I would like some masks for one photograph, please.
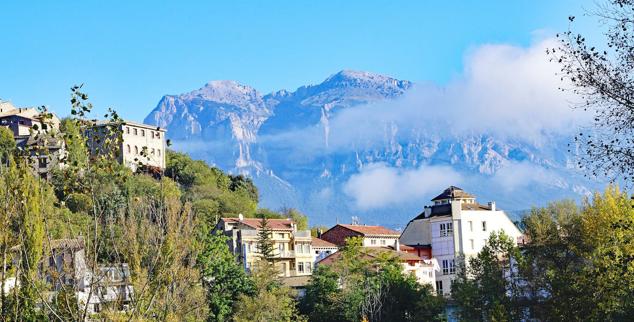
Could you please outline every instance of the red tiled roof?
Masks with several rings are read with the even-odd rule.
[[[401,251],[414,250],[415,250],[415,248],[407,245],[401,244],[400,243],[400,247],[399,245]]]
[[[312,238],[312,242],[311,242],[313,247],[338,247],[338,246],[325,240],[319,238],[313,237]]]
[[[273,230],[292,230],[291,224],[295,223],[290,219],[268,219],[268,226]],[[261,229],[261,218],[244,218],[242,221],[238,218],[222,218],[222,220],[226,222],[241,223],[255,229]]]
[[[367,258],[368,257],[377,257],[380,253],[384,252],[388,252],[392,255],[398,257],[401,262],[416,261],[425,262],[422,258],[414,254],[402,251],[394,251],[393,249],[380,247],[362,247],[362,256]],[[324,258],[317,263],[322,264],[329,265],[339,260],[342,256],[342,252],[336,252]]]
[[[341,226],[364,235],[391,235],[400,236],[400,232],[380,226],[357,225],[353,225],[339,224]]]

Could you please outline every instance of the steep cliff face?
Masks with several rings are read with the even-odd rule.
[[[361,175],[369,168],[377,165],[400,172],[401,177],[427,167],[447,172],[447,180],[460,180],[465,189],[475,193],[484,199],[495,199],[500,206],[510,210],[524,209],[564,197],[579,198],[598,186],[584,179],[574,168],[570,155],[566,153],[569,136],[547,132],[541,142],[483,132],[456,132],[451,130],[451,120],[441,124],[436,120],[425,120],[424,114],[433,106],[415,106],[414,122],[388,120],[384,122],[365,107],[379,104],[379,110],[388,110],[415,85],[409,82],[367,72],[341,71],[317,85],[303,86],[292,92],[283,90],[263,96],[253,88],[230,81],[214,81],[197,90],[185,94],[164,96],[144,122],[167,128],[175,147],[229,171],[252,176],[260,190],[263,205],[272,208],[297,207],[309,214],[315,223],[333,223],[336,219],[347,221],[351,215],[360,215],[366,223],[404,223],[428,202],[423,198],[408,199],[381,207],[367,208],[359,206],[349,188],[352,177]],[[423,176],[418,179],[422,186],[432,183]]]

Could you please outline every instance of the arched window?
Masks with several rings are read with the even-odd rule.
[[[144,138],[145,134],[145,132],[142,128],[141,132],[141,136],[143,136]]]
[[[129,134],[130,134],[130,128],[128,127],[126,127],[126,133]]]
[[[135,154],[139,154],[139,150],[137,146],[134,147],[135,151]]]
[[[131,151],[131,147],[128,143],[127,148],[127,152],[130,153]]]
[[[134,135],[138,135],[138,132],[136,128],[134,130]]]
[[[159,149],[156,151],[158,152],[158,156],[161,156],[161,150]]]

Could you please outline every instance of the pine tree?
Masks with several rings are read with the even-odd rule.
[[[258,238],[257,242],[258,250],[263,259],[270,263],[273,263],[275,258],[274,249],[274,243],[271,238],[272,233],[267,217],[263,216],[260,222],[260,229],[258,233]]]

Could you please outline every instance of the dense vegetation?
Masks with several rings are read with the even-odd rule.
[[[246,295],[257,295],[257,283],[247,276],[228,249],[224,237],[210,234],[220,216],[236,216],[240,213],[247,217],[263,216],[280,217],[291,216],[307,227],[307,218],[292,208],[279,213],[257,209],[258,191],[250,180],[242,176],[229,175],[200,161],[195,161],[184,154],[168,151],[165,176],[133,172],[116,162],[118,150],[112,148],[122,138],[116,127],[122,122],[112,110],[106,116],[113,125],[108,128],[112,135],[105,136],[100,155],[89,155],[84,129],[94,123],[88,117],[92,107],[80,87],[73,87],[71,117],[63,120],[59,132],[34,129],[33,135],[37,137],[62,137],[66,147],[64,158],[65,167],[55,170],[50,180],[43,180],[33,174],[31,162],[23,156],[30,152],[17,149],[11,131],[0,126],[0,214],[0,251],[3,257],[2,290],[9,278],[16,277],[20,286],[9,293],[1,292],[0,304],[2,320],[82,320],[87,313],[71,303],[77,301],[72,290],[63,290],[50,300],[46,300],[50,287],[38,272],[38,264],[50,251],[51,240],[82,237],[86,245],[86,259],[88,267],[96,267],[100,264],[129,263],[134,291],[133,303],[127,313],[105,310],[101,314],[105,319],[146,320],[228,320],[233,313],[233,302]],[[229,295],[219,299],[216,294]]]

